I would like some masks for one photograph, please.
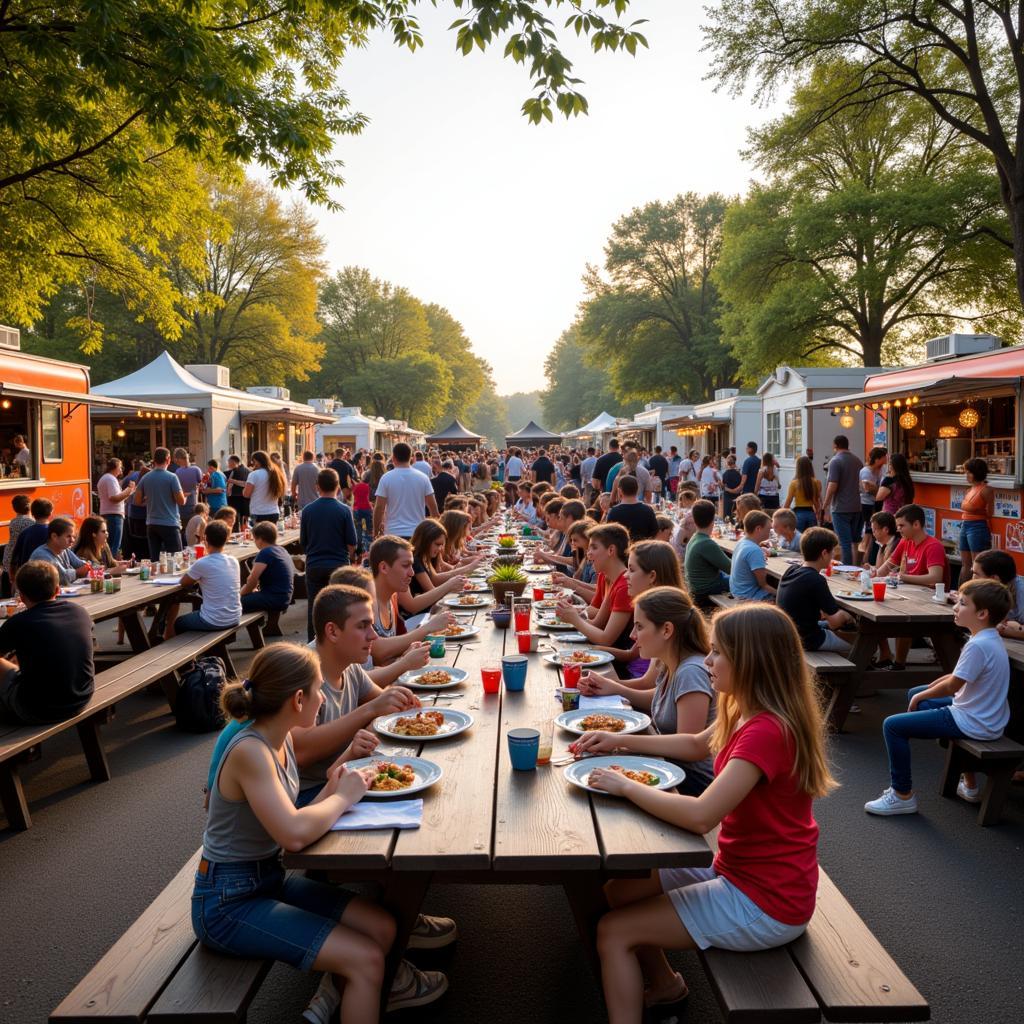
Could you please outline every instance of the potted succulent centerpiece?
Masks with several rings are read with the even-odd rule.
[[[529,579],[517,564],[505,564],[503,565],[494,565],[487,581],[490,584],[495,601],[498,606],[504,605],[507,599],[507,595],[511,593],[518,597],[522,596]]]

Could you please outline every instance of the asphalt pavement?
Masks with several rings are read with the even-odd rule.
[[[91,784],[74,730],[46,744],[43,757],[22,771],[35,826],[25,833],[12,832],[0,817],[0,1024],[40,1023],[161,890],[200,844],[204,820],[202,788],[215,736],[178,732],[161,698],[143,693],[123,702],[104,731],[113,778],[105,784]],[[861,701],[863,712],[850,718],[847,733],[833,739],[833,757],[842,787],[815,807],[821,829],[820,862],[932,1006],[932,1019],[947,1024],[1008,1024],[1022,1020],[1024,981],[1020,950],[1024,927],[1024,787],[1014,787],[1001,824],[984,830],[975,824],[975,807],[937,796],[943,755],[935,743],[918,741],[913,748],[921,814],[894,819],[869,818],[861,808],[888,783],[880,721],[905,706],[904,694],[893,689]],[[599,988],[583,956],[572,918],[559,887],[445,885],[431,888],[424,910],[457,918],[461,939],[450,949],[414,956],[418,963],[447,971],[452,987],[437,1005],[389,1018],[427,1024],[506,1024],[605,1021]],[[297,1021],[316,980],[281,965],[274,967],[249,1010],[248,1024]],[[693,992],[679,1024],[720,1020],[708,983],[692,953],[675,957]],[[304,604],[282,619],[288,639],[299,640],[306,626]],[[244,641],[232,652],[241,671],[251,656]],[[100,642],[112,648],[113,631]]]

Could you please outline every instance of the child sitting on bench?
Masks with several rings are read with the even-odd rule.
[[[662,869],[643,879],[614,880],[605,887],[612,910],[600,920],[596,937],[610,1024],[640,1021],[643,1005],[673,1004],[687,995],[686,982],[666,961],[663,949],[719,948],[743,952],[770,949],[787,944],[803,933],[816,908],[818,827],[812,813],[812,799],[826,795],[835,784],[826,759],[825,732],[810,671],[805,665],[797,632],[787,616],[771,605],[751,603],[719,613],[713,620],[711,650],[705,661],[718,701],[716,722],[697,734],[629,737],[632,752],[656,752],[691,764],[714,754],[714,779],[698,798],[662,791],[610,769],[593,769],[589,778],[590,786],[628,799],[652,815],[702,836],[720,824],[718,853],[711,868]],[[575,753],[610,753],[623,739],[615,733],[589,732],[574,744]]]
[[[1001,737],[1009,720],[1008,694],[1010,675],[1008,654],[996,628],[1010,609],[1010,594],[1006,587],[997,581],[977,579],[967,582],[960,590],[955,615],[956,624],[968,630],[972,636],[963,649],[952,673],[941,677],[928,686],[915,687],[908,691],[908,712],[885,718],[883,730],[890,761],[891,786],[876,799],[864,804],[868,813],[885,816],[916,813],[918,805],[912,785],[909,739],[966,738],[993,740]],[[978,802],[980,798],[973,774],[965,774],[958,785],[957,795],[970,802]]]
[[[242,614],[240,595],[240,569],[238,561],[232,556],[224,554],[223,549],[230,534],[228,525],[219,521],[211,521],[206,528],[206,554],[192,565],[182,579],[183,588],[198,583],[202,589],[202,603],[199,610],[177,617],[179,605],[176,601],[168,609],[165,639],[170,639],[177,633],[188,631],[215,631],[239,625]]]

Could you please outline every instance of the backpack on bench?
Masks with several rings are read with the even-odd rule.
[[[220,708],[220,694],[228,679],[224,664],[220,657],[208,656],[197,660],[191,669],[181,676],[174,710],[177,726],[186,732],[201,733],[219,730],[223,727],[225,720]]]

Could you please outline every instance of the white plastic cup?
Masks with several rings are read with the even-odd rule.
[[[934,590],[934,600],[937,602],[945,602],[946,598],[946,591],[944,583],[936,583]]]

